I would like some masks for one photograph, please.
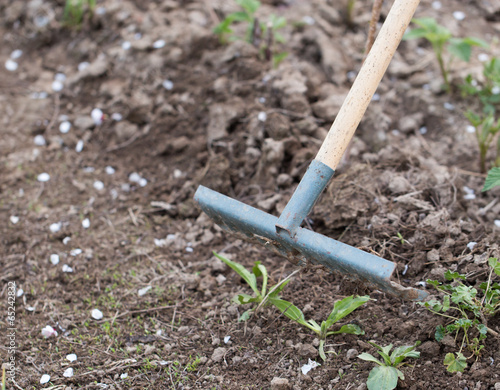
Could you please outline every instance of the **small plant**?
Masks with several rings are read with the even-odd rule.
[[[473,97],[478,99],[482,107],[481,113],[477,114],[470,110],[467,111],[465,115],[473,127],[474,126],[480,154],[480,169],[482,173],[486,173],[487,167],[486,156],[490,147],[499,131],[500,125],[500,121],[495,121],[496,117],[496,106],[500,101],[500,61],[496,58],[494,58],[484,64],[483,69],[484,80],[480,82],[476,80],[470,74],[465,78],[465,82],[460,88],[464,97]],[[493,163],[493,167],[500,167],[500,137],[496,142],[496,158]],[[489,181],[494,180],[496,171],[492,171],[492,177]],[[497,181],[492,181],[494,186],[499,184],[494,184]],[[490,189],[491,187],[482,190],[484,191]]]
[[[267,269],[258,260],[254,265],[251,271],[249,271],[240,264],[232,261],[214,252],[213,253],[215,256],[226,264],[236,272],[251,288],[254,292],[254,297],[247,294],[239,294],[232,299],[233,302],[241,305],[251,303],[257,304],[256,306],[246,311],[240,316],[239,321],[245,321],[249,319],[252,312],[268,304],[271,300],[279,297],[279,294],[290,281],[292,274],[287,278],[281,281],[268,291],[268,276]],[[262,286],[260,290],[257,285],[257,278],[262,277]]]
[[[88,11],[90,15],[92,15],[96,5],[96,0],[66,0],[63,17],[64,23],[68,26],[77,27],[82,24],[85,13]]]
[[[449,79],[449,72],[452,58],[456,57],[466,62],[470,61],[471,52],[473,46],[488,47],[487,43],[481,39],[469,37],[463,38],[454,38],[449,30],[445,27],[438,24],[434,18],[415,18],[411,21],[420,27],[415,28],[404,35],[403,39],[408,40],[412,39],[423,38],[430,42],[437,59],[441,73],[445,83],[444,87],[447,92],[451,92],[451,85]],[[445,48],[450,56],[448,63],[445,63]]]
[[[369,296],[349,296],[339,301],[335,302],[334,307],[328,318],[319,325],[315,320],[311,319],[306,321],[303,312],[290,302],[277,298],[271,298],[270,302],[274,305],[288,318],[308,328],[316,333],[319,339],[319,353],[321,358],[325,361],[326,357],[324,350],[324,345],[327,337],[336,334],[348,334],[363,335],[364,331],[357,325],[353,324],[347,324],[342,326],[339,330],[331,331],[329,329],[340,320],[365,303],[370,300]]]
[[[368,377],[367,384],[368,390],[391,390],[397,388],[398,379],[404,380],[404,374],[398,368],[407,363],[403,362],[406,358],[420,358],[420,352],[414,350],[421,343],[418,341],[412,346],[403,346],[395,348],[393,352],[389,356],[389,354],[394,345],[390,344],[384,348],[372,342],[368,342],[378,349],[378,354],[383,357],[383,362],[368,353],[361,353],[357,358],[367,361],[373,362],[377,364],[370,372]]]
[[[273,66],[277,66],[288,54],[285,52],[275,52],[276,43],[285,43],[284,37],[278,31],[286,26],[287,23],[285,17],[279,17],[274,14],[270,15],[267,22],[260,22],[255,14],[261,5],[260,1],[254,0],[234,0],[242,9],[242,11],[231,13],[220,23],[214,28],[213,32],[218,35],[221,42],[225,42],[228,35],[230,40],[236,40],[239,38],[233,35],[232,24],[241,22],[247,24],[244,40],[258,48],[262,56],[268,61],[272,61]]]
[[[500,167],[495,167],[491,169],[488,172],[483,189],[482,190],[483,192],[491,189],[497,186],[500,186]]]
[[[435,299],[420,304],[424,306],[433,313],[449,319],[449,324],[445,326],[440,325],[436,328],[435,337],[438,342],[442,340],[446,334],[454,334],[456,340],[462,331],[463,335],[459,350],[457,354],[450,353],[446,355],[444,362],[449,372],[463,371],[467,364],[466,360],[478,355],[484,347],[483,343],[489,333],[498,338],[499,334],[488,326],[488,319],[500,311],[500,284],[493,281],[493,274],[500,275],[500,264],[497,258],[490,258],[488,262],[490,269],[487,281],[479,285],[480,295],[475,287],[464,285],[466,277],[457,272],[445,271],[445,279],[452,283],[442,284],[433,280],[426,281],[444,294],[442,300]],[[472,354],[466,358],[462,352],[466,346]]]

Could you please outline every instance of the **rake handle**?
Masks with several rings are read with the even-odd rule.
[[[395,0],[393,5],[372,47],[355,80],[318,153],[316,159],[334,170],[336,169],[365,112],[402,38],[404,33],[410,22],[420,1],[421,0]]]

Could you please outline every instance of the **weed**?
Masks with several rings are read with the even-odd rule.
[[[487,191],[497,186],[500,186],[500,167],[495,167],[491,169],[488,172],[482,191]]]
[[[291,319],[315,332],[319,339],[319,353],[321,358],[325,361],[326,357],[324,350],[324,344],[328,336],[336,334],[352,334],[361,335],[365,333],[358,325],[352,324],[343,325],[338,331],[331,331],[329,330],[333,325],[359,307],[371,299],[367,296],[349,296],[339,301],[335,302],[334,307],[328,318],[319,325],[315,320],[311,319],[306,322],[303,312],[290,302],[277,298],[270,298],[270,302],[274,305],[286,316]]]
[[[398,368],[405,364],[404,360],[409,357],[414,358],[420,358],[420,352],[414,350],[421,343],[418,341],[412,346],[403,346],[395,348],[391,355],[389,354],[394,345],[390,344],[388,346],[382,347],[372,342],[368,342],[379,350],[376,352],[383,358],[383,362],[368,353],[363,353],[357,356],[360,359],[376,363],[378,365],[371,370],[368,377],[367,384],[368,390],[391,390],[397,388],[398,379],[404,380],[404,375]]]
[[[240,39],[233,34],[232,25],[239,22],[247,24],[244,40],[259,48],[261,55],[266,61],[271,61],[275,68],[288,54],[285,52],[279,52],[275,51],[276,43],[285,43],[283,36],[278,31],[286,26],[287,23],[285,18],[271,14],[266,22],[261,22],[256,16],[256,11],[261,7],[261,2],[257,0],[234,0],[243,10],[236,12],[230,14],[212,30],[218,36],[221,42],[226,42],[227,36],[230,41]]]
[[[246,311],[240,316],[239,321],[245,321],[249,319],[251,313],[268,304],[272,298],[279,298],[279,294],[289,282],[292,275],[278,283],[273,288],[268,291],[267,287],[268,281],[268,276],[267,269],[258,260],[254,265],[251,272],[246,269],[240,264],[232,261],[214,252],[213,253],[215,256],[226,264],[242,277],[245,281],[252,289],[255,295],[251,296],[247,294],[239,294],[233,298],[233,302],[240,304],[256,303],[258,305]],[[262,277],[262,285],[261,290],[258,289],[257,284],[257,278]]]
[[[94,10],[96,5],[96,0],[66,0],[63,17],[64,22],[67,26],[72,27],[80,27],[83,21],[84,16],[88,12],[92,16]]]
[[[449,72],[452,59],[456,57],[466,62],[470,61],[471,52],[473,46],[488,47],[487,43],[480,39],[471,37],[461,38],[454,38],[449,30],[445,27],[438,24],[434,18],[415,18],[411,21],[420,27],[409,31],[404,35],[403,39],[408,40],[412,39],[423,38],[430,42],[437,59],[441,73],[445,83],[444,87],[447,92],[451,92],[451,85],[449,79]],[[448,63],[445,63],[445,47],[449,55]]]
[[[475,132],[479,148],[480,159],[479,164],[480,170],[482,173],[486,173],[486,156],[492,142],[497,134],[500,130],[500,119],[495,122],[494,114],[491,112],[485,115],[478,115],[469,110],[464,114],[474,128],[475,127]],[[497,157],[495,163],[500,165],[500,140],[497,146]]]
[[[479,355],[484,347],[483,343],[488,333],[498,338],[498,333],[488,327],[488,319],[500,311],[500,284],[493,281],[493,274],[500,275],[500,264],[497,258],[490,258],[488,262],[490,269],[487,281],[479,284],[480,297],[476,288],[464,284],[465,276],[455,272],[446,271],[445,277],[450,283],[441,285],[438,281],[430,280],[426,281],[444,294],[442,300],[434,299],[420,304],[424,306],[431,312],[449,319],[450,323],[445,326],[440,325],[436,327],[435,337],[437,341],[441,341],[447,334],[455,334],[456,340],[461,330],[463,334],[459,350],[456,355],[452,353],[447,354],[444,361],[448,371],[452,372],[463,371],[467,364],[466,360]],[[472,354],[467,358],[463,354],[464,347],[467,347]],[[456,315],[449,314],[452,310]],[[471,338],[473,332],[475,337]]]

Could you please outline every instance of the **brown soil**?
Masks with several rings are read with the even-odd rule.
[[[210,254],[215,249],[250,268],[257,259],[265,263],[273,284],[293,272],[297,267],[272,253],[222,232],[192,201],[199,183],[277,216],[283,208],[320,145],[362,61],[371,2],[358,0],[351,25],[346,25],[343,1],[267,1],[258,12],[263,17],[272,13],[285,16],[289,22],[283,33],[288,57],[274,69],[252,45],[239,41],[222,45],[210,31],[220,17],[238,9],[233,2],[98,0],[99,11],[78,30],[62,27],[63,1],[33,1],[0,3],[1,26],[0,112],[2,120],[0,206],[2,299],[6,304],[9,281],[25,292],[17,298],[15,322],[16,361],[15,384],[9,383],[7,388],[177,389],[363,389],[372,364],[355,358],[361,352],[375,353],[367,341],[399,345],[420,342],[421,358],[402,368],[406,378],[398,389],[499,389],[500,342],[490,335],[480,356],[470,358],[464,374],[449,374],[442,363],[446,353],[458,351],[454,340],[439,344],[434,338],[435,326],[446,323],[417,304],[388,296],[314,267],[296,275],[281,295],[317,321],[325,319],[336,301],[350,294],[369,294],[373,300],[344,319],[365,329],[364,336],[343,335],[327,338],[328,361],[320,360],[314,335],[268,307],[245,323],[237,320],[246,308],[230,302],[235,293],[251,291],[238,276]],[[358,130],[347,159],[307,220],[315,231],[398,263],[396,280],[405,286],[419,287],[427,278],[440,279],[447,268],[467,274],[472,285],[485,280],[488,256],[499,256],[499,189],[481,193],[484,176],[478,173],[478,150],[463,113],[467,106],[458,93],[447,95],[440,91],[441,78],[431,49],[424,41],[403,41]],[[417,16],[433,16],[458,36],[477,36],[491,42],[498,32],[498,12],[487,2],[449,0],[439,10],[423,0]],[[468,73],[480,74],[482,66],[476,49],[469,64],[455,62],[452,74],[456,79]],[[15,49],[23,50],[17,70],[10,72],[3,65]],[[56,73],[65,73],[64,89],[55,93],[51,87]],[[310,358],[322,364],[304,376],[300,369]],[[95,107],[104,111],[103,123],[96,125],[89,115]],[[43,338],[42,329],[50,325],[59,335]],[[73,123],[68,133],[58,130],[64,119]],[[462,10],[467,18],[458,22],[451,13]],[[44,137],[46,145],[34,145],[34,136]],[[305,15],[314,18],[314,25],[300,23]],[[104,314],[98,321],[90,315],[95,308]],[[1,346],[2,362],[7,362],[9,350]],[[39,173],[50,174],[48,182],[37,181]],[[499,332],[498,315],[488,325]],[[43,374],[51,375],[49,384],[39,384]],[[75,372],[71,378],[62,375],[70,366]],[[470,188],[475,192],[475,199],[464,198]],[[65,358],[71,352],[78,356],[73,363]],[[5,315],[0,322],[7,341]],[[54,265],[49,258],[58,254],[60,263]],[[89,68],[78,71],[81,62],[89,62]],[[164,47],[154,48],[158,39],[164,40]],[[382,22],[391,4],[384,4]],[[133,172],[143,181],[131,181]],[[90,228],[81,226],[88,217]],[[63,264],[73,269],[63,273]]]

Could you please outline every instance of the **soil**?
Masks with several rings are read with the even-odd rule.
[[[289,54],[276,68],[255,47],[241,40],[223,43],[211,32],[218,20],[239,8],[232,2],[98,0],[96,12],[76,29],[63,26],[63,1],[35,0],[0,4],[1,37],[0,110],[2,120],[0,204],[2,298],[6,312],[10,282],[17,284],[14,326],[1,319],[7,345],[9,328],[15,327],[15,383],[8,381],[7,389],[67,388],[123,389],[363,389],[373,364],[356,358],[362,352],[376,353],[368,341],[383,345],[411,345],[420,340],[421,357],[402,367],[401,389],[500,389],[500,342],[490,335],[479,357],[471,357],[464,373],[449,374],[442,362],[446,353],[458,351],[461,336],[439,344],[434,338],[435,326],[447,323],[418,304],[392,297],[316,267],[302,269],[282,292],[282,297],[304,310],[306,317],[321,321],[329,314],[335,301],[352,294],[369,294],[372,300],[341,321],[360,325],[365,335],[335,335],[326,340],[327,361],[320,360],[316,336],[267,306],[246,322],[237,321],[245,309],[230,301],[238,293],[252,293],[241,278],[211,254],[214,250],[250,268],[257,260],[266,265],[273,285],[298,268],[264,248],[225,233],[194,205],[193,196],[199,184],[278,216],[315,155],[361,65],[371,11],[371,1],[356,1],[353,20],[347,24],[345,1],[265,1],[257,15],[264,19],[272,13],[285,16],[288,22],[277,50]],[[306,221],[312,230],[397,263],[395,282],[436,293],[425,279],[442,279],[447,268],[468,275],[467,283],[476,286],[487,277],[487,258],[499,256],[500,188],[481,193],[485,175],[479,174],[477,144],[462,113],[474,103],[464,101],[458,92],[442,93],[441,76],[430,45],[418,40],[403,41],[362,121],[343,164]],[[416,16],[432,16],[458,36],[475,36],[494,43],[490,49],[474,49],[470,63],[454,62],[451,75],[455,82],[468,73],[481,76],[480,54],[497,55],[498,9],[487,1],[444,1],[440,3],[422,0]],[[23,51],[13,72],[2,66],[17,49]],[[322,364],[304,375],[300,369],[311,359]],[[498,314],[489,320],[489,327],[499,332]],[[58,333],[46,338],[41,331],[48,325]],[[1,346],[2,361],[7,363],[10,349]],[[385,1],[380,22],[384,20],[391,2]],[[68,133],[59,131],[64,121],[72,123]],[[91,316],[95,308],[102,312],[101,320]],[[49,383],[39,384],[43,374],[50,375]],[[41,173],[49,173],[50,181],[39,181]],[[454,11],[462,11],[466,19],[454,18]],[[54,92],[56,77],[64,87]],[[244,26],[237,26],[235,34],[244,35]],[[69,362],[67,354],[76,354],[78,360]],[[72,367],[73,376],[62,375]]]

